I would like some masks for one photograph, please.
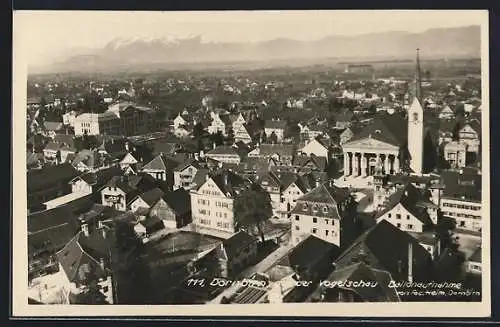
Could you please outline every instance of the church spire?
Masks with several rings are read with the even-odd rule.
[[[415,83],[414,87],[415,87],[414,93],[414,97],[419,100],[420,103],[422,103],[422,99],[421,80],[421,71],[420,67],[419,48],[417,48],[416,51],[416,64],[415,79],[414,83]]]

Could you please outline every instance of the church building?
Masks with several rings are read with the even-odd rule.
[[[401,172],[407,172],[419,175],[424,174],[424,136],[426,130],[424,126],[424,112],[422,104],[422,98],[420,64],[419,54],[417,49],[415,80],[413,90],[413,99],[407,113],[406,117],[397,113],[391,114],[386,113],[377,115],[370,124],[365,127],[348,141],[342,145],[344,160],[344,177],[372,176],[378,171],[384,174],[397,174]]]

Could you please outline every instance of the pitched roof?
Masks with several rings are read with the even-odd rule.
[[[88,273],[93,270],[98,277],[104,277],[107,273],[101,267],[98,260],[101,258],[95,258],[93,257],[83,249],[79,242],[82,233],[78,232],[76,236],[74,237],[65,245],[63,249],[56,254],[59,261],[70,282],[74,282],[77,284],[85,284]]]
[[[294,152],[294,146],[289,144],[260,144],[259,149],[261,157],[262,156],[270,156],[275,154],[279,154],[281,156],[292,156]]]
[[[161,170],[163,171],[173,169],[178,165],[178,162],[168,157],[164,154],[160,153],[159,155],[143,166],[142,170]]]
[[[337,203],[346,199],[349,197],[349,192],[347,188],[341,188],[332,184],[331,182],[326,182],[313,189],[297,200],[317,203],[332,204],[336,205]]]
[[[241,250],[247,246],[252,243],[257,242],[257,238],[254,236],[247,233],[243,231],[239,231],[231,236],[230,238],[226,239],[222,243],[229,261],[230,260],[235,257],[237,257]]]
[[[147,191],[143,193],[138,196],[139,197],[147,203],[150,207],[154,205],[157,201],[165,195],[165,194],[161,189],[157,188],[153,188],[153,189]]]
[[[202,168],[200,162],[194,159],[190,158],[188,158],[179,164],[174,170],[178,172],[182,171],[187,168],[191,166],[197,169],[198,169]]]
[[[328,258],[333,261],[340,253],[340,248],[333,244],[323,240],[313,235],[309,235],[309,236],[296,245],[287,256],[288,264],[291,268],[299,267],[299,269],[315,268],[318,263]]]
[[[239,156],[238,152],[237,151],[234,147],[227,145],[221,145],[207,152],[206,155],[232,155]]]
[[[214,182],[218,187],[225,195],[229,194],[232,197],[236,195],[247,185],[248,181],[231,171],[224,169],[221,170],[211,177]]]
[[[54,141],[59,143],[63,143],[66,144],[71,147],[74,147],[74,135],[68,134],[56,134],[54,137]]]
[[[163,196],[164,200],[175,213],[179,215],[182,215],[190,211],[191,211],[191,202],[190,193],[182,188],[176,190],[168,193]]]
[[[46,166],[41,169],[37,170],[30,170],[27,174],[27,188],[28,192],[50,187],[52,185],[59,183],[66,183],[78,175],[79,173],[72,165],[65,163],[55,166]]]
[[[399,229],[385,220],[381,221],[366,231],[355,240],[337,259],[336,264],[339,269],[358,261],[365,260],[373,267],[388,271],[393,277],[394,280],[405,280],[408,275],[408,262],[409,244],[412,244],[414,264],[413,267],[413,276],[415,281],[427,279],[432,273],[432,269],[430,264],[432,260],[429,253],[421,246],[417,240],[407,233]]]
[[[444,185],[443,193],[443,197],[447,197],[472,201],[480,201],[482,192],[481,191],[481,176],[474,171],[466,169],[462,169],[461,171],[443,171],[441,174],[441,178]]]
[[[63,123],[61,122],[53,122],[45,121],[44,124],[45,129],[49,131],[58,131],[62,129],[63,127]]]
[[[62,146],[62,144],[52,141],[50,141],[44,148],[44,150],[51,150],[55,151],[60,150],[60,149]]]
[[[372,138],[396,146],[402,146],[406,144],[407,140],[407,120],[398,114],[388,115],[390,114],[382,114],[375,117],[371,123],[363,128],[360,132],[356,133],[349,142],[367,138]]]
[[[413,215],[424,224],[430,224],[433,222],[429,216],[425,203],[432,203],[428,196],[422,191],[418,189],[410,183],[407,183],[405,186],[400,188],[395,192],[389,196],[384,204],[384,209],[377,213],[376,217],[379,217],[392,210],[396,206],[400,204],[409,212]]]
[[[307,156],[303,155],[299,155],[295,156],[292,162],[292,165],[301,168],[305,166],[310,162],[314,164],[320,171],[324,171],[326,169],[327,165],[327,158],[323,157],[316,156],[313,154],[314,155]]]
[[[80,175],[76,177],[71,181],[73,181],[77,179],[81,179],[91,186],[95,186],[98,189],[104,185],[113,177],[122,175],[122,170],[116,166],[112,166],[107,168],[100,170],[96,172],[87,172]]]
[[[331,273],[327,280],[332,282],[337,281],[343,282],[348,281],[355,281],[376,282],[376,287],[354,286],[341,286],[341,288],[345,288],[353,291],[359,295],[364,301],[371,302],[399,302],[400,299],[394,287],[389,287],[392,277],[390,273],[384,270],[374,268],[363,262],[359,262],[337,269]],[[325,300],[328,301],[328,296],[327,294]]]
[[[286,120],[266,120],[265,123],[265,127],[263,128],[276,129],[285,129],[287,124]]]

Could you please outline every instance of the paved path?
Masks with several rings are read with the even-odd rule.
[[[239,280],[250,277],[258,272],[263,272],[267,270],[272,266],[280,259],[285,255],[293,248],[293,244],[289,244],[278,248],[257,264],[246,269],[236,278]],[[236,284],[226,289],[214,299],[208,302],[210,304],[220,304],[221,300],[225,295],[226,299],[236,292],[241,285]]]

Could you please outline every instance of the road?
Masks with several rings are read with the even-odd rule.
[[[293,248],[293,244],[289,244],[278,248],[257,264],[246,269],[236,278],[240,280],[251,277],[253,275],[258,272],[264,272],[270,268],[279,260],[284,256]],[[238,284],[234,284],[234,285],[226,289],[214,299],[208,302],[210,304],[220,304],[223,297],[228,298],[238,290],[242,286]]]

